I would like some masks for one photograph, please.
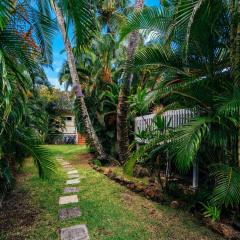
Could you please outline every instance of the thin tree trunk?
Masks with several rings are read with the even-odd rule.
[[[100,142],[92,125],[87,109],[82,91],[82,90],[77,72],[76,63],[75,65],[75,60],[72,49],[71,44],[67,35],[64,18],[62,13],[60,9],[57,5],[53,0],[51,0],[51,4],[54,11],[56,15],[57,21],[61,31],[64,40],[64,44],[67,55],[67,59],[73,84],[73,88],[75,92],[77,104],[78,104],[82,118],[87,137],[90,142],[91,147],[93,147],[96,151],[97,157],[101,160],[103,160],[107,158],[107,157]]]
[[[234,53],[235,53],[234,60],[235,58],[234,71],[234,79],[235,85],[239,87],[240,85],[240,0],[238,0],[237,9],[237,16],[236,33],[236,37],[235,42],[236,42],[234,50],[235,49],[236,49]]]
[[[233,74],[234,68],[234,63],[235,47],[235,43],[236,31],[235,18],[235,0],[231,0],[230,3],[230,12],[231,16],[230,29],[230,56],[231,70],[231,74]]]
[[[125,163],[129,156],[129,151],[128,147],[129,143],[128,130],[128,123],[127,119],[129,110],[128,102],[128,98],[130,91],[131,83],[133,78],[133,74],[131,72],[124,80],[123,85],[120,91],[118,99],[117,114],[117,139],[118,147],[119,159],[122,165],[123,164]],[[137,46],[139,35],[138,31],[134,31],[134,32],[130,34],[129,42],[127,52],[127,61],[130,61],[133,57]],[[144,0],[136,0],[135,3],[135,10],[140,10],[143,8],[144,4]]]
[[[238,0],[237,5],[237,17],[236,32],[236,36],[234,49],[237,49],[233,52],[235,53],[234,60],[235,60],[234,63],[233,69],[234,67],[234,82],[236,87],[240,87],[240,0]],[[238,128],[238,132],[237,149],[238,165],[240,168],[240,126]],[[239,113],[239,122],[240,120],[240,111]],[[240,125],[240,121],[239,124]]]

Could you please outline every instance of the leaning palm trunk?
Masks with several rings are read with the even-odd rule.
[[[129,156],[129,151],[128,147],[129,143],[128,130],[128,120],[127,120],[129,109],[128,102],[128,98],[130,91],[131,83],[133,78],[133,74],[131,73],[124,78],[124,82],[119,94],[118,100],[117,113],[117,138],[119,157],[121,164],[125,163]],[[136,49],[139,36],[139,32],[135,31],[134,32],[130,34],[129,42],[127,52],[127,61],[130,61],[133,57]],[[144,4],[144,0],[136,0],[135,3],[135,10],[140,10],[142,9]]]
[[[73,88],[75,92],[76,98],[77,103],[82,117],[82,119],[89,143],[96,151],[97,156],[100,160],[104,160],[107,157],[93,127],[89,116],[82,91],[82,90],[77,72],[77,68],[76,67],[73,53],[70,42],[68,38],[65,26],[64,18],[62,13],[59,7],[55,4],[53,0],[51,2],[54,11],[56,15],[57,21],[61,31],[64,41],[65,48],[67,55],[67,59],[73,84]]]

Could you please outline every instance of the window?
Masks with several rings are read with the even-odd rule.
[[[66,117],[67,122],[68,121],[72,121],[72,117]]]

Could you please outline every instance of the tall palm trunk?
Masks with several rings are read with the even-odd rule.
[[[132,73],[125,77],[124,80],[123,85],[120,91],[118,99],[117,114],[117,139],[118,147],[119,159],[122,165],[123,164],[125,163],[129,156],[129,151],[128,147],[129,143],[128,130],[128,123],[127,119],[129,110],[128,102],[128,98],[130,91],[131,83],[133,78],[133,74]],[[140,34],[136,31],[130,34],[130,36],[127,51],[127,60],[130,61],[133,57],[137,46],[139,35]],[[144,0],[135,0],[135,10],[140,10],[142,9],[144,4]]]
[[[93,127],[88,113],[81,87],[78,75],[74,57],[70,42],[66,31],[64,18],[62,13],[60,9],[57,5],[53,0],[51,0],[51,4],[54,11],[56,15],[56,18],[62,34],[64,40],[64,44],[67,55],[67,59],[73,84],[73,88],[75,92],[76,98],[82,118],[85,130],[87,135],[87,139],[89,140],[90,144],[96,151],[97,157],[102,160],[106,159],[106,155]]]

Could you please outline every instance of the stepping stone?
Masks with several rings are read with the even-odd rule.
[[[81,216],[81,213],[79,208],[75,207],[73,208],[69,208],[63,209],[59,211],[59,218],[62,220],[68,218],[75,218]]]
[[[76,170],[70,170],[72,171],[68,171],[67,174],[77,174],[79,172]]]
[[[88,231],[86,225],[77,225],[70,227],[61,229],[61,240],[90,240],[88,233]]]
[[[64,169],[76,169],[71,165],[67,166],[63,166]]]
[[[73,167],[70,163],[68,164],[63,164],[62,163],[63,167],[68,168],[69,167]]]
[[[65,172],[74,171],[74,169],[65,169],[64,168]]]
[[[78,201],[78,196],[76,195],[72,195],[68,196],[63,196],[59,198],[59,205],[61,205],[73,203],[77,203]]]
[[[78,174],[69,174],[68,177],[70,179],[75,178],[79,178],[81,176]]]
[[[67,187],[65,188],[64,189],[64,193],[74,193],[79,192],[79,188],[77,187]]]
[[[67,180],[66,184],[68,185],[75,184],[79,184],[80,182],[80,180],[78,179],[70,179],[72,180]]]
[[[70,163],[66,162],[62,162],[61,165],[65,166],[72,165]]]
[[[63,168],[67,171],[70,171],[77,170],[71,166],[67,167],[65,167]]]
[[[72,168],[71,169],[75,168],[71,165],[65,165],[67,166],[63,166],[63,168],[68,169]]]

